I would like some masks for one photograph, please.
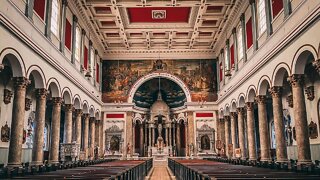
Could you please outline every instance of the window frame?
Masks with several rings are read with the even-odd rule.
[[[51,25],[50,29],[53,34],[57,37],[59,38],[60,29],[59,25],[60,27],[61,14],[60,16],[61,5],[60,0],[52,0],[51,19]],[[54,16],[54,7],[56,7],[56,16]],[[54,2],[56,2],[56,6],[54,6]],[[53,26],[56,25],[56,27]]]

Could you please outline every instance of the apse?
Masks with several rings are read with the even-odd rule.
[[[155,78],[148,81],[147,81],[138,88],[134,95],[133,102],[134,102],[136,106],[143,108],[148,108],[148,110],[151,106],[157,99],[158,93],[160,89],[163,101],[171,108],[175,108],[183,106],[186,101],[186,96],[184,92],[180,86],[174,82],[168,79],[162,78]],[[160,83],[160,87],[159,89],[159,85]]]

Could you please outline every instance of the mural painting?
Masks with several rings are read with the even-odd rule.
[[[159,71],[170,73],[180,78],[188,87],[191,93],[192,101],[214,101],[217,99],[216,88],[216,60],[160,60],[154,61],[132,60],[123,60],[119,61],[103,61],[102,79],[103,83],[102,88],[103,90],[102,101],[106,103],[119,102],[127,102],[128,94],[132,85],[140,78],[152,72]]]

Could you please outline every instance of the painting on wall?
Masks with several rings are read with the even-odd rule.
[[[148,74],[157,71],[166,72],[180,78],[187,86],[191,93],[191,97],[192,101],[214,101],[217,99],[216,88],[216,79],[217,75],[216,68],[216,60],[159,60],[155,61],[141,60],[123,60],[119,61],[103,61],[102,80],[102,88],[103,92],[102,97],[102,101],[106,103],[119,102],[127,102],[129,92],[132,86],[138,79]]]

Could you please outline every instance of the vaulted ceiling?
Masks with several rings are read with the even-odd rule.
[[[142,52],[157,51],[164,51],[171,50],[185,52],[201,52],[212,53],[215,45],[219,37],[227,19],[233,7],[235,0],[156,0],[143,0],[139,1],[135,0],[81,0],[82,7],[85,11],[87,16],[94,27],[105,50],[105,53],[116,53],[128,51]]]

